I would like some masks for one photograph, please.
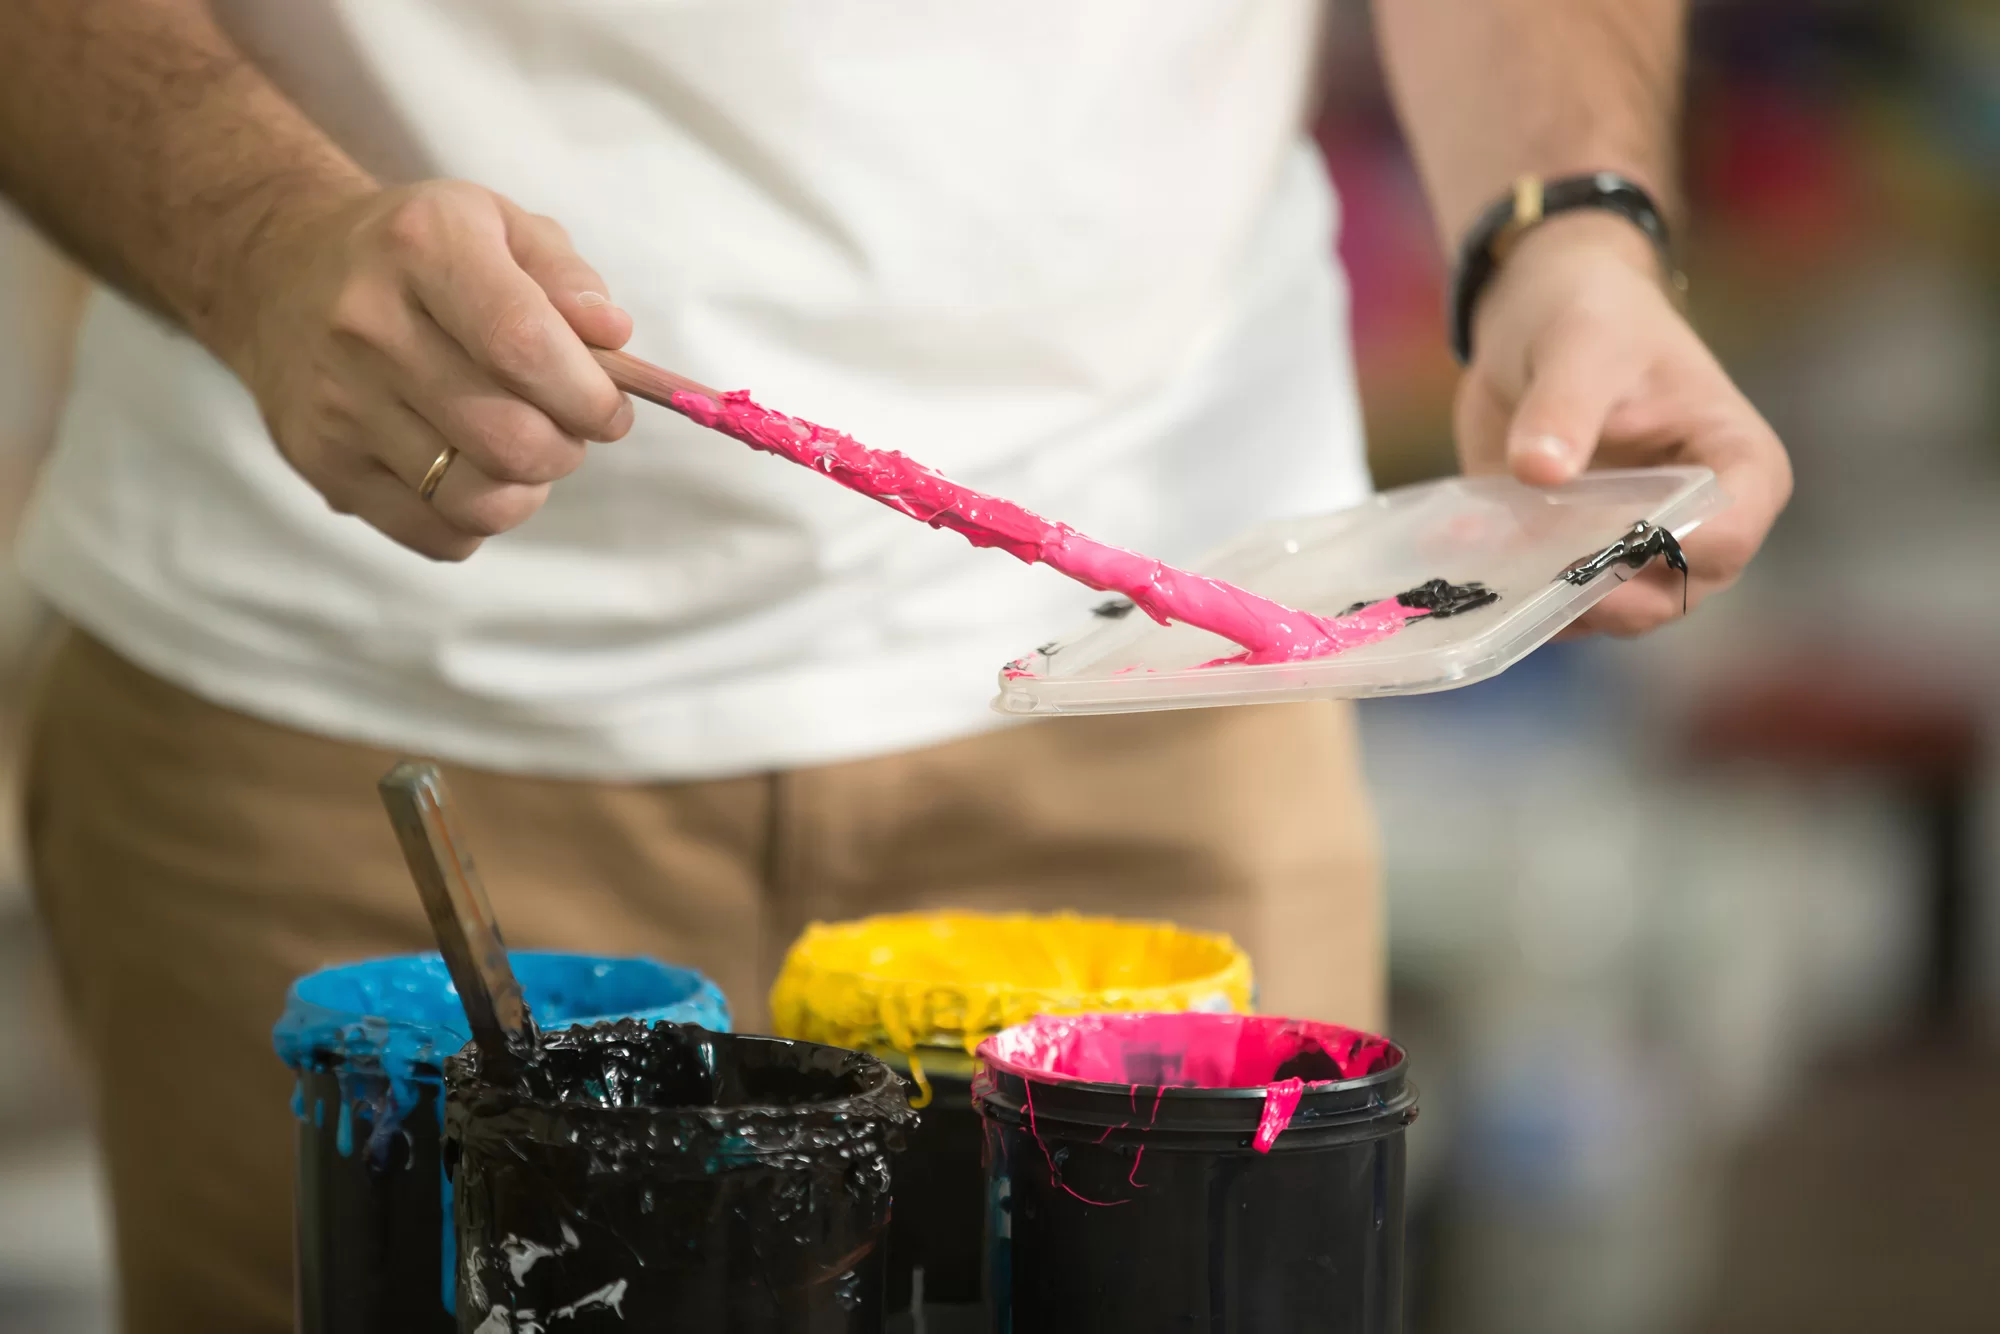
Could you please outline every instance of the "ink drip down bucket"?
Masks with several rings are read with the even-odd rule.
[[[880,1060],[821,1044],[627,1020],[546,1035],[536,1061],[489,1074],[476,1044],[447,1061],[446,1161],[453,1174],[460,1261],[458,1328],[462,1334],[520,1334],[543,1330],[700,1330],[728,1334],[874,1334],[882,1328],[882,1283],[892,1161],[916,1119],[903,1081]]]
[[[973,1097],[985,1125],[988,1196],[988,1296],[993,1334],[1090,1331],[1094,1334],[1401,1334],[1406,1128],[1416,1116],[1416,1090],[1405,1078],[1405,1052],[1386,1040],[1335,1025],[1262,1016],[1181,1014],[1051,1016],[1012,1028],[981,1044]]]
[[[324,969],[295,980],[272,1038],[278,1054],[297,1075],[296,1250],[299,1331],[303,1334],[374,1334],[454,1330],[455,1262],[451,1190],[441,1159],[444,1061],[471,1037],[458,996],[442,958],[434,953],[377,958]],[[509,957],[531,1009],[546,1028],[629,1015],[728,1028],[729,1012],[720,990],[699,973],[646,959],[514,950]]]
[[[898,1166],[888,1254],[887,1311],[923,1315],[930,1334],[984,1327],[982,1273],[986,1189],[981,1121],[972,1101],[975,1050],[987,1037],[1036,1015],[1104,1011],[1248,1011],[1253,999],[1250,960],[1229,938],[1164,923],[1062,914],[938,912],[892,914],[810,927],[791,948],[770,998],[778,1034],[858,1049],[881,1058],[911,1080],[922,1117]]]

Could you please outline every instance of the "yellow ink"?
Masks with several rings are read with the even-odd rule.
[[[1113,1011],[1249,1011],[1253,1000],[1250,960],[1227,936],[1192,931],[1166,923],[1077,916],[941,912],[881,916],[811,927],[793,944],[769,1001],[777,1035],[897,1055],[906,1061],[920,1093],[912,1106],[928,1104],[931,1089],[918,1052],[971,1054],[984,1037],[1037,1015]]]

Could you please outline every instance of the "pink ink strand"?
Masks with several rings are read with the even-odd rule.
[[[1150,557],[1098,542],[1063,524],[1049,521],[1014,503],[961,486],[896,451],[872,450],[843,433],[765,408],[740,389],[715,398],[682,390],[671,395],[672,405],[689,418],[751,446],[809,468],[929,526],[957,531],[976,547],[998,547],[1026,563],[1042,563],[1096,590],[1121,593],[1162,625],[1177,621],[1216,633],[1242,646],[1246,652],[1218,662],[1274,663],[1315,658],[1382,639],[1425,611],[1385,601],[1344,617],[1326,618],[1292,609],[1222,581],[1176,569]]]
[[[980,1045],[979,1055],[989,1066],[1019,1076],[1025,1083],[1030,1134],[1040,1143],[1031,1102],[1034,1082],[1084,1082],[1126,1085],[1134,1109],[1139,1086],[1154,1086],[1151,1127],[1167,1088],[1263,1088],[1266,1097],[1251,1147],[1268,1153],[1293,1117],[1310,1086],[1359,1078],[1391,1066],[1398,1058],[1388,1040],[1338,1025],[1273,1017],[1190,1012],[1171,1014],[1107,1014],[1044,1016],[1002,1031]],[[1302,1061],[1337,1078],[1278,1077],[1280,1070]]]
[[[1258,1153],[1269,1153],[1280,1133],[1289,1125],[1291,1118],[1303,1096],[1305,1084],[1301,1078],[1293,1077],[1267,1086],[1264,1106],[1252,1144]]]

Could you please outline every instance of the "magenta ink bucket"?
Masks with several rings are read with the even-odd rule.
[[[1336,1025],[1263,1016],[1179,1013],[1045,1016],[1003,1031],[981,1045],[973,1095],[985,1127],[988,1183],[986,1288],[993,1334],[1089,1329],[1094,1334],[1149,1334],[1168,1329],[1206,1334],[1400,1334],[1403,1305],[1405,1130],[1416,1116],[1416,1090],[1405,1078],[1405,1053],[1387,1040]]]

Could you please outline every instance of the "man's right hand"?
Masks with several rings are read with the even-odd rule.
[[[459,182],[433,181],[363,195],[305,218],[276,223],[244,257],[227,299],[233,318],[218,350],[251,388],[282,454],[340,513],[355,514],[396,541],[435,560],[463,560],[489,536],[517,527],[541,506],[551,484],[581,465],[588,441],[618,440],[632,425],[632,406],[591,357],[588,346],[618,348],[631,336],[631,320],[608,299],[603,279],[576,254],[561,226],[482,188]],[[448,448],[457,451],[428,503],[419,496],[419,485]]]

